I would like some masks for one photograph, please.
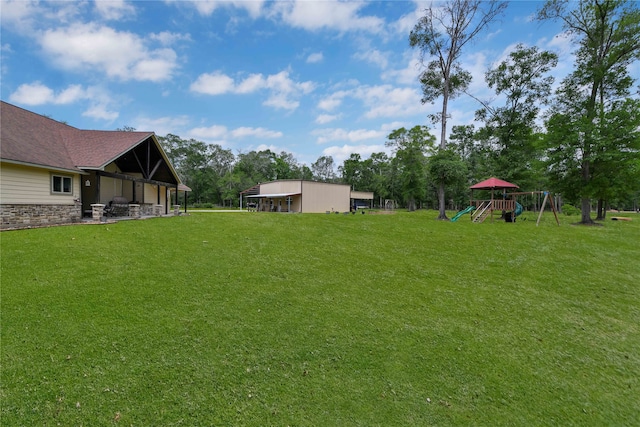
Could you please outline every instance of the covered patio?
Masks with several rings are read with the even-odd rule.
[[[250,209],[252,210],[268,212],[296,212],[295,206],[299,206],[300,202],[301,193],[272,193],[270,194],[266,194],[248,195],[244,197],[248,200],[247,206],[251,204],[255,205]]]
[[[180,184],[176,174],[156,139],[154,134],[149,134],[146,138],[112,158],[95,167],[83,167],[85,174],[82,178],[81,192],[82,208],[85,217],[95,218],[97,214],[96,210],[103,209],[103,216],[139,218],[145,216],[155,216],[168,215],[172,212],[170,190],[177,191]],[[97,158],[95,163],[102,160]]]

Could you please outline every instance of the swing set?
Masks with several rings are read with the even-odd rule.
[[[538,216],[536,223],[537,227],[548,202],[553,213],[558,226],[560,225],[559,219],[553,198],[548,191],[533,191],[531,192],[519,192],[509,193],[514,199],[518,196],[522,196],[531,195],[531,196],[538,195],[544,195],[544,197]],[[518,205],[517,201],[515,205]]]

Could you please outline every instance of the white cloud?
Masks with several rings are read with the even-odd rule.
[[[136,13],[135,7],[124,0],[109,0],[107,1],[95,1],[94,3],[96,10],[104,19],[113,20],[119,20],[123,18],[133,19]]]
[[[240,82],[235,89],[235,92],[241,94],[246,94],[255,92],[265,87],[266,87],[266,82],[262,74],[252,74]]]
[[[263,103],[265,105],[283,109],[293,110],[297,108],[299,103],[296,99],[303,95],[307,94],[314,90],[315,85],[311,81],[303,82],[294,82],[289,76],[289,71],[283,71],[277,74],[268,76],[266,80],[266,86],[271,92],[270,97]]]
[[[242,127],[235,129],[230,132],[231,137],[235,139],[237,138],[256,137],[254,138],[270,139],[279,138],[283,136],[282,132],[269,130],[261,127],[256,128],[246,127]]]
[[[321,114],[316,118],[315,123],[320,124],[326,124],[336,120],[340,118],[340,115]]]
[[[398,87],[390,85],[380,85],[374,86],[362,85],[353,89],[337,91],[320,100],[317,107],[322,110],[331,112],[340,107],[346,98],[351,98],[361,101],[366,108],[362,117],[368,119],[374,119],[382,117],[396,117],[409,116],[424,113],[426,109],[421,102],[421,95],[416,89],[408,87]]]
[[[542,38],[538,40],[537,45],[544,49],[550,50],[557,54],[562,62],[568,59],[573,60],[573,53],[574,47],[572,35],[567,32],[560,32],[550,39],[546,38]]]
[[[155,40],[159,42],[163,45],[168,46],[173,44],[179,41],[192,41],[190,34],[173,33],[168,31],[164,31],[159,33],[153,33],[149,35],[150,40]]]
[[[384,152],[390,155],[390,149],[383,144],[363,145],[352,145],[347,144],[340,146],[333,146],[327,147],[322,151],[322,155],[333,157],[335,165],[342,165],[346,159],[347,159],[354,153],[360,154],[362,159],[367,159],[371,154],[375,153]]]
[[[307,63],[319,63],[323,61],[324,57],[323,58],[323,53],[319,52],[317,53],[313,53],[308,56],[306,60]]]
[[[318,129],[311,132],[312,135],[317,136],[316,142],[319,144],[324,144],[333,141],[343,141],[356,142],[364,140],[382,138],[386,137],[387,133],[382,130],[375,130],[365,129],[349,130],[338,128],[327,128],[323,129]]]
[[[210,95],[218,95],[227,93],[240,94],[244,94],[253,93],[262,90],[267,90],[269,94],[263,105],[274,107],[280,109],[295,110],[299,105],[298,99],[302,96],[309,93],[315,89],[315,84],[309,81],[303,82],[297,82],[290,78],[289,71],[285,70],[278,73],[265,77],[261,74],[252,74],[248,77],[236,83],[234,79],[218,71],[210,74],[203,74],[198,77],[195,82],[191,84],[190,90],[194,92]]]
[[[49,30],[45,31],[40,38],[41,45],[46,54],[51,57],[54,63],[65,69],[74,71],[78,70],[103,72],[109,77],[125,80],[152,81],[156,82],[169,79],[178,66],[176,53],[171,49],[148,49],[146,40],[131,32],[120,32],[108,27],[94,24],[74,24],[69,27]]]
[[[82,113],[82,115],[88,117],[107,121],[111,122],[118,118],[119,114],[118,112],[108,110],[106,105],[102,104],[97,104],[89,107],[86,111]]]
[[[490,96],[492,92],[488,87],[485,80],[485,74],[491,65],[485,52],[478,51],[462,57],[461,67],[472,75],[472,80],[468,88],[468,92],[479,98]]]
[[[365,105],[370,108],[363,115],[367,118],[394,117],[412,115],[423,112],[424,108],[421,103],[421,95],[416,89],[405,87],[394,87],[390,85],[378,85],[380,86],[362,87],[354,92],[355,97],[362,100]]]
[[[325,1],[299,1],[273,2],[272,17],[280,19],[289,25],[311,31],[315,31],[323,29],[335,30],[344,33],[352,31],[364,31],[372,33],[379,33],[385,24],[383,19],[372,16],[359,16],[359,11],[365,6],[365,2]]]
[[[109,121],[115,120],[120,114],[116,111],[112,111],[109,107],[113,102],[110,96],[100,88],[94,87],[90,87],[84,88],[80,85],[71,85],[57,93],[52,89],[38,81],[28,84],[23,84],[18,87],[15,92],[10,95],[10,100],[19,104],[28,105],[41,105],[45,104],[62,105],[68,105],[83,101],[89,101],[89,108],[81,114],[84,116]]]
[[[424,14],[424,10],[430,5],[429,2],[415,2],[415,8],[413,11],[406,14],[402,16],[396,21],[390,24],[390,28],[391,28],[396,32],[394,33],[400,34],[406,37],[415,26],[418,21]]]
[[[15,92],[10,95],[9,100],[19,104],[28,105],[40,105],[49,103],[53,103],[55,99],[55,95],[53,90],[39,82],[35,82],[30,84],[23,84],[18,87]]]
[[[210,95],[218,95],[235,91],[234,79],[220,72],[215,72],[210,74],[201,74],[190,86],[190,90],[194,92]]]
[[[75,102],[79,100],[88,98],[89,95],[87,91],[83,89],[81,85],[71,85],[58,94],[54,102],[54,103],[59,104],[69,104]]]
[[[376,49],[372,49],[365,52],[358,52],[352,56],[356,59],[361,60],[375,65],[382,69],[386,69],[388,65],[388,54],[380,51]]]
[[[21,104],[30,105],[55,104],[57,105],[70,104],[82,100],[92,99],[93,97],[105,100],[105,96],[101,95],[98,90],[93,88],[85,89],[80,85],[70,85],[65,89],[56,94],[52,89],[38,81],[32,83],[20,85],[15,92],[10,95],[10,100]]]
[[[412,56],[407,60],[405,68],[385,70],[381,75],[381,78],[386,81],[391,80],[397,84],[408,85],[419,85],[419,75],[421,74],[422,68],[419,59],[419,52],[414,51]]]
[[[349,91],[337,91],[319,101],[318,108],[325,111],[333,111],[342,104],[344,98],[348,95]]]
[[[188,132],[191,137],[203,139],[210,142],[214,140],[242,139],[246,138],[263,139],[274,139],[283,137],[283,132],[275,131],[260,127],[256,128],[250,127],[241,127],[231,130],[222,125],[213,125],[208,127],[197,127],[192,129]]]
[[[263,8],[264,0],[230,0],[226,1],[214,0],[166,0],[167,3],[174,3],[189,4],[196,8],[199,14],[207,17],[212,15],[218,8],[234,8],[244,10],[253,18],[257,18],[261,15]]]
[[[1,12],[0,16],[2,25],[3,27],[8,26],[14,28],[18,31],[26,34],[32,31],[36,16],[40,14],[39,3],[37,0],[3,0],[1,3]]]
[[[156,118],[152,118],[141,116],[136,118],[132,126],[140,131],[152,131],[156,133],[156,135],[164,136],[169,134],[180,135],[185,126],[189,125],[190,119],[186,116],[168,116]]]
[[[200,138],[208,140],[215,139],[219,139],[223,138],[228,134],[228,130],[225,126],[219,125],[214,125],[207,127],[200,127],[194,128],[189,131],[189,135],[195,138]]]

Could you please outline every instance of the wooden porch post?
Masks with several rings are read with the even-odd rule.
[[[96,173],[96,198],[95,203],[100,203],[100,191],[101,175],[98,173]]]

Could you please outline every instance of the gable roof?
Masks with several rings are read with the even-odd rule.
[[[4,102],[0,100],[0,126],[1,130],[0,143],[0,157],[4,160],[38,166],[49,167],[79,172],[83,169],[100,169],[149,138],[155,139],[153,132],[108,131],[82,130]]]

